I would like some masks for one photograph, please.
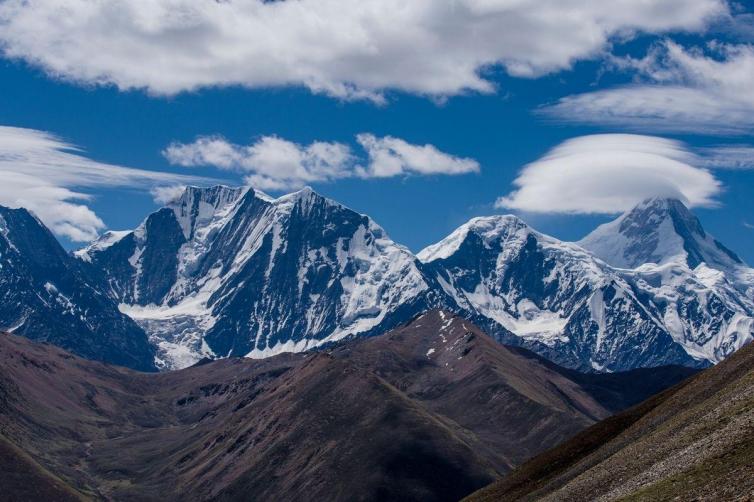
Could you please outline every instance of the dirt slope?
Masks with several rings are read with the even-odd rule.
[[[467,321],[436,310],[382,336],[343,344],[323,352],[282,355],[263,360],[225,359],[165,374],[141,373],[79,358],[57,348],[10,335],[0,335],[0,433],[71,494],[94,499],[131,500],[278,500],[282,499],[355,500],[456,500],[491,482],[531,455],[554,445],[610,414],[623,395],[613,376],[601,387],[599,377],[589,377],[589,386],[578,382],[574,375],[527,353],[498,345]],[[680,377],[677,371],[657,370],[657,381]],[[625,389],[625,402],[636,399],[636,389]],[[34,483],[35,471],[30,470],[29,485]]]
[[[658,395],[633,408],[590,427],[572,439],[524,464],[504,479],[470,496],[467,501],[540,500],[565,501],[596,500],[749,500],[754,498],[754,344],[749,344],[725,361]]]

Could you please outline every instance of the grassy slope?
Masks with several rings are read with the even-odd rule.
[[[606,500],[733,500],[754,494],[754,414],[754,344],[750,344],[721,364],[620,414],[598,423],[561,445],[527,462],[500,481],[468,497],[469,501],[543,500],[585,500],[600,497]]]

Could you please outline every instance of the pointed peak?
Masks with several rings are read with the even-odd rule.
[[[486,245],[492,242],[508,238],[513,235],[528,234],[533,231],[525,222],[515,215],[492,215],[494,216],[475,217],[459,227],[444,239],[435,244],[428,246],[417,254],[419,260],[426,263],[440,259],[446,259],[458,251],[462,244],[466,241],[470,234],[474,234]]]
[[[640,229],[646,232],[656,230],[667,218],[671,221],[676,233],[684,237],[691,237],[695,235],[706,239],[706,234],[699,220],[680,199],[667,197],[654,197],[645,200],[621,217],[620,229],[623,233],[631,231],[632,227]]]
[[[35,219],[41,223],[41,221],[30,211],[23,207],[12,207],[0,205],[0,216],[4,215],[14,215],[12,214],[22,215],[31,217]]]
[[[87,262],[92,262],[92,255],[102,251],[116,244],[134,232],[129,230],[123,231],[118,231],[108,230],[86,246],[77,250],[73,251],[73,256]]]
[[[692,214],[688,206],[688,202],[676,197],[671,197],[657,196],[645,199],[639,203],[633,208],[625,213],[627,214],[647,211],[668,212],[673,212],[684,215],[690,215]]]
[[[700,221],[681,199],[670,197],[654,197],[645,200],[613,221],[601,226],[577,243],[611,265],[622,268],[635,268],[648,263],[662,264],[673,263],[684,264],[692,269],[703,263],[714,268],[725,268],[741,264],[741,259],[706,233]]]
[[[49,232],[49,229],[46,225],[34,212],[23,207],[10,207],[0,205],[0,224],[4,229],[5,234],[7,234],[10,228],[19,225],[19,224],[24,225],[32,221],[39,227]]]
[[[454,233],[459,233],[465,240],[469,234],[473,234],[479,237],[485,245],[495,242],[508,239],[515,235],[527,235],[534,232],[532,228],[518,216],[509,214],[507,215],[497,215],[473,218],[463,225]]]
[[[529,225],[516,215],[509,214],[505,215],[497,215],[478,217],[473,218],[466,224],[470,230],[477,232],[489,232],[498,233],[505,231],[524,229],[528,229]]]
[[[276,200],[283,202],[288,201],[296,201],[312,199],[325,199],[325,197],[321,195],[309,186],[306,186],[298,190],[282,196]]]
[[[296,192],[293,193],[299,194],[303,196],[315,195],[319,195],[312,187],[307,185],[302,188]]]

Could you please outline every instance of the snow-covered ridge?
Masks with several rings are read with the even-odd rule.
[[[108,275],[124,274],[116,281],[129,285],[117,294],[121,311],[132,317],[147,330],[158,349],[158,365],[166,368],[185,367],[202,357],[246,353],[252,356],[277,353],[286,347],[304,350],[347,336],[366,332],[387,321],[395,311],[413,302],[429,288],[412,253],[389,239],[385,231],[370,219],[318,194],[309,188],[274,199],[253,190],[216,187],[205,189],[190,187],[168,207],[174,215],[174,224],[161,210],[151,215],[133,232],[135,245],[126,264],[120,255],[101,245],[95,249],[99,260]]]
[[[566,243],[535,231],[515,216],[475,217],[435,245],[429,246],[417,255],[424,263],[438,270],[439,283],[456,298],[456,302],[503,327],[529,347],[550,356],[566,353],[565,365],[580,361],[581,367],[601,370],[622,369],[635,365],[716,363],[754,337],[754,297],[754,271],[705,232],[698,220],[680,201],[656,198],[645,201],[615,221],[604,225],[580,243]],[[518,343],[508,336],[507,343]]]
[[[275,199],[252,189],[222,187],[188,188],[178,199],[146,219],[127,241],[124,234],[105,238],[81,255],[103,267],[122,310],[142,325],[158,348],[158,365],[165,368],[185,367],[202,357],[237,355],[264,357],[284,351],[306,350],[345,337],[377,332],[433,306],[461,313],[481,323],[503,342],[523,345],[568,366],[605,371],[672,363],[701,365],[718,361],[754,336],[754,272],[705,232],[697,220],[679,201],[657,200],[647,201],[580,243],[567,243],[535,231],[515,215],[474,218],[416,256],[392,240],[376,222],[307,188]],[[646,255],[659,259],[633,267],[615,265],[615,259],[635,260]]]
[[[462,225],[448,236],[437,243],[429,246],[419,252],[417,258],[426,263],[436,260],[448,258],[456,252],[472,231],[481,237],[485,244],[521,232],[529,232],[530,228],[524,222],[514,215],[504,215],[500,216],[476,217]]]
[[[106,231],[97,239],[84,248],[74,251],[74,256],[86,262],[91,262],[91,258],[90,253],[96,253],[102,251],[115,244],[131,233],[131,231]]]

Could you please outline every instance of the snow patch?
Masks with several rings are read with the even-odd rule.
[[[104,233],[97,239],[84,248],[74,251],[72,255],[86,262],[91,262],[92,258],[92,255],[102,251],[110,247],[119,242],[128,235],[133,232],[129,230],[124,231],[108,231]]]

